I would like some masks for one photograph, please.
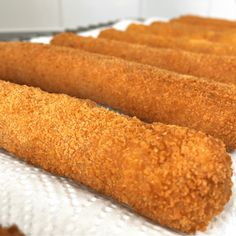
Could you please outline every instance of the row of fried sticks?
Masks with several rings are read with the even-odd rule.
[[[0,43],[0,78],[14,83],[0,81],[0,146],[29,162],[55,174],[66,176],[85,184],[128,205],[139,213],[165,226],[185,232],[192,232],[205,229],[212,218],[221,212],[231,196],[232,180],[231,160],[225,149],[224,142],[228,149],[234,149],[236,144],[236,81],[234,77],[235,63],[233,42],[226,42],[226,35],[233,34],[236,23],[226,21],[205,19],[189,16],[178,19],[189,21],[183,25],[189,30],[181,29],[181,34],[175,36],[175,40],[170,39],[171,28],[181,23],[154,23],[150,26],[132,26],[125,32],[110,30],[103,31],[98,39],[84,38],[71,34],[57,35],[52,41],[52,45],[44,45],[28,43]],[[89,99],[140,119],[119,114],[101,107],[90,101],[81,99]],[[193,18],[197,21],[210,22],[207,27],[198,27],[188,26]],[[191,47],[201,49],[193,45],[202,43],[211,46],[211,55],[204,45],[201,54],[195,52]],[[225,40],[224,44],[208,42],[214,35],[217,40]],[[174,46],[154,45],[154,42],[171,42]],[[205,41],[197,39],[198,35],[203,35]],[[174,45],[175,41],[187,48]],[[13,83],[24,84],[32,87],[18,85]],[[161,30],[164,24],[167,30]],[[162,32],[167,32],[164,36],[160,36]],[[34,88],[39,87],[47,92]]]

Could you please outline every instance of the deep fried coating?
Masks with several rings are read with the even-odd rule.
[[[224,19],[208,17],[199,16],[189,15],[185,15],[180,17],[172,19],[171,22],[177,22],[189,24],[196,26],[200,26],[205,27],[209,29],[218,30],[220,31],[225,30],[236,30],[236,21],[233,21]]]
[[[131,62],[116,58],[87,52],[64,47],[26,43],[0,43],[0,75],[3,79],[18,83],[41,87],[43,89],[50,92],[60,92],[81,98],[87,98],[121,111],[132,116],[136,116],[145,121],[151,122],[156,121],[168,124],[174,124],[194,128],[221,139],[230,148],[236,148],[236,86],[219,83],[212,81],[179,74],[154,67],[137,63]]]
[[[165,37],[179,37],[179,38],[183,37],[187,37],[193,39],[197,39],[202,40],[202,39],[225,44],[231,44],[236,45],[236,32],[226,32],[206,31],[202,31],[195,27],[190,25],[178,23],[159,22],[155,22],[155,24],[147,26],[148,25],[136,24],[131,24],[127,29],[128,32],[136,32],[144,34],[152,34]]]
[[[232,56],[236,56],[236,47],[230,45],[218,43],[213,43],[209,41],[203,40],[196,40],[187,38],[175,37],[164,37],[156,35],[150,34],[143,34],[135,32],[127,32],[120,31],[113,29],[108,29],[101,32],[99,36],[100,38],[104,38],[116,40],[126,42],[150,46],[148,47],[162,48],[166,48],[179,49],[199,53],[203,53],[217,55],[221,56],[224,55]]]
[[[163,22],[156,21],[151,23],[151,27],[159,27],[159,26],[163,27],[163,25],[166,26],[166,25],[171,26],[180,30],[180,29],[185,32],[184,33],[188,31],[193,32],[201,32],[214,34],[217,33],[217,35],[220,34],[233,34],[235,37],[236,29],[224,27],[225,26],[219,27],[215,27],[210,25],[204,24],[196,24],[188,22],[182,21],[177,20],[179,19],[172,19],[172,20],[168,22],[164,22],[164,25]]]
[[[231,179],[232,172],[231,167],[231,160],[226,151],[222,142],[200,132],[181,127],[158,124],[146,124],[136,119],[123,116],[98,106],[91,102],[77,99],[64,95],[49,94],[38,89],[8,83],[0,81],[0,146],[15,154],[20,158],[53,173],[71,178],[128,205],[137,212],[163,225],[185,232],[193,232],[197,230],[204,230],[211,219],[222,211],[224,206],[230,197],[232,184]]]
[[[191,22],[179,20],[178,17],[176,20],[175,18],[171,20],[170,19],[169,23],[174,24],[181,24],[186,30],[189,27],[194,27],[192,28],[197,29],[202,32],[216,31],[218,33],[233,33],[235,34],[236,30],[235,32],[236,27],[234,30],[232,27],[217,26],[208,24],[202,24],[196,23],[196,24]],[[155,26],[156,22],[154,22],[150,24]]]
[[[184,74],[207,78],[226,83],[232,83],[236,85],[236,57],[227,57],[192,53],[180,50],[172,49],[157,49],[144,46],[100,38],[85,37],[79,36],[73,33],[63,33],[57,35],[52,39],[51,44],[55,45],[64,46],[80,49],[90,52],[119,57],[128,60],[150,65]]]
[[[16,226],[12,226],[8,228],[2,228],[0,224],[0,236],[24,236],[19,230]]]

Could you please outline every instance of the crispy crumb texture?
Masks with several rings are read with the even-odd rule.
[[[70,97],[66,95],[50,94],[35,88],[17,85],[6,82],[0,81],[0,146],[15,154],[20,158],[53,173],[74,179],[100,192],[108,195],[119,201],[127,204],[137,212],[165,226],[184,232],[194,232],[198,230],[205,230],[209,222],[213,217],[221,212],[231,196],[231,189],[232,185],[231,178],[232,173],[230,156],[226,153],[223,142],[199,132],[185,128],[160,124],[145,124],[137,119],[117,114],[104,108],[98,107],[95,103]]]
[[[138,44],[145,45],[150,46],[148,47],[163,48],[180,49],[192,52],[217,55],[222,57],[222,55],[235,56],[236,54],[236,47],[231,44],[211,42],[211,41],[201,39],[197,39],[190,37],[177,37],[169,35],[170,36],[159,34],[151,34],[143,33],[143,27],[138,25],[139,26],[135,26],[131,25],[127,31],[120,31],[113,29],[109,29],[105,30],[100,33],[99,37],[110,39]]]
[[[220,82],[236,84],[236,57],[220,56],[205,54],[193,53],[177,49],[153,48],[141,45],[134,44],[103,38],[82,37],[73,33],[62,33],[53,37],[51,44],[60,46],[64,46],[84,50],[89,52],[118,57],[127,60],[137,62],[154,66],[179,73],[184,74],[207,78]]]
[[[195,27],[195,26],[200,27],[202,27],[198,29],[203,29],[219,31],[220,32],[224,31],[228,31],[235,32],[236,25],[235,21],[234,21],[223,19],[209,17],[205,17],[192,15],[184,15],[177,18],[172,19],[171,22],[176,22],[186,24],[188,24]]]
[[[159,122],[193,128],[204,132],[224,141],[227,147],[231,149],[236,148],[236,87],[234,86],[184,75],[179,74],[154,67],[137,63],[131,62],[116,58],[64,47],[27,43],[0,43],[0,77],[5,80],[38,87],[50,92],[63,93],[81,98],[87,98],[121,111],[132,116],[136,116],[141,119],[148,122]]]
[[[146,34],[152,34],[165,36],[178,37],[186,37],[194,39],[207,40],[213,42],[221,43],[226,44],[231,44],[235,46],[236,41],[235,36],[236,38],[236,32],[229,31],[224,31],[224,33],[220,32],[207,30],[203,30],[201,31],[198,26],[194,27],[191,26],[193,25],[183,24],[176,22],[168,23],[170,22],[154,22],[153,24],[146,26],[147,25],[137,24],[131,24],[128,28],[127,30],[130,31],[138,32]]]

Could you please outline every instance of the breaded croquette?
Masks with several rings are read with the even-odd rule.
[[[120,31],[113,29],[108,29],[100,32],[99,38],[104,38],[111,39],[119,41],[127,42],[135,44],[146,45],[150,47],[161,48],[166,48],[179,49],[192,52],[210,54],[222,56],[223,55],[236,56],[236,47],[230,45],[218,43],[213,43],[209,41],[203,40],[197,40],[185,38],[171,37],[164,37],[151,34],[143,34],[135,32]]]
[[[173,19],[169,22],[164,24],[165,25],[172,25],[172,27],[180,29],[185,32],[189,31],[192,32],[196,32],[198,31],[202,33],[203,32],[209,34],[209,31],[211,35],[215,34],[217,35],[220,34],[231,34],[235,35],[236,31],[236,27],[235,29],[224,27],[212,27],[209,25],[207,25],[193,24],[182,21],[179,21],[175,19]],[[156,21],[155,21],[150,24],[152,28],[153,27],[159,27],[161,23],[161,27],[163,26],[162,22]]]
[[[119,57],[128,60],[150,65],[176,72],[215,80],[219,82],[230,83],[236,84],[236,57],[227,57],[194,53],[189,52],[176,49],[170,49],[154,48],[122,42],[118,42],[118,41],[100,38],[85,37],[79,36],[73,33],[62,33],[57,35],[52,39],[51,44],[61,46],[65,46],[84,50],[90,52]]]
[[[231,178],[232,173],[230,156],[226,152],[222,142],[204,134],[187,128],[157,124],[146,124],[135,118],[126,117],[98,106],[94,103],[73,98],[66,95],[50,94],[35,88],[17,85],[0,81],[0,146],[24,160],[55,174],[71,178],[88,186],[97,191],[112,197],[118,201],[126,204],[140,214],[168,227],[185,232],[194,232],[198,230],[205,230],[209,222],[213,217],[221,212],[231,196],[231,189],[232,185]],[[50,73],[49,67],[41,75]],[[49,64],[55,60],[53,53]],[[46,52],[38,51],[36,46],[37,54]]]
[[[219,43],[228,43],[235,42],[235,40],[230,38],[236,36],[236,27],[235,29],[222,26],[223,27],[212,27],[211,25],[203,24],[204,25],[196,24],[193,23],[193,24],[185,22],[180,21],[173,19],[167,24],[169,25],[173,25],[170,27],[177,28],[183,31],[185,35],[185,32],[192,31],[196,32],[198,31],[205,34],[204,37],[201,38],[215,42],[216,41],[213,39],[217,38],[216,42],[217,41],[219,41]],[[159,27],[160,23],[161,22],[156,21],[151,24],[152,27]],[[205,35],[207,35],[206,39],[205,36]],[[196,38],[195,35],[194,38]]]
[[[202,40],[202,39],[210,41],[215,42],[226,44],[230,44],[234,45],[235,48],[236,44],[236,32],[227,32],[221,33],[223,32],[209,31],[202,31],[197,28],[190,26],[186,24],[177,23],[159,22],[154,22],[156,23],[151,25],[133,24],[129,25],[127,29],[128,32],[133,32],[145,34],[152,34],[165,37],[178,37],[181,39],[182,37],[186,37],[197,40],[197,39]]]
[[[173,124],[196,129],[211,135],[224,141],[228,148],[232,149],[236,148],[236,86],[220,83],[213,81],[175,73],[154,67],[107,56],[87,52],[59,46],[28,43],[11,43],[0,43],[0,75],[2,79],[22,84],[40,87],[44,90],[51,92],[64,93],[81,98],[87,98],[95,101],[98,103],[109,106],[131,116],[136,116],[145,121],[150,122],[156,121],[168,124]]]
[[[209,29],[222,31],[223,30],[236,30],[236,21],[233,21],[224,19],[208,17],[199,16],[189,15],[183,15],[183,16],[176,18],[172,19],[171,22],[177,22],[181,23],[190,24],[194,26],[200,26],[205,27]]]
[[[199,31],[204,32],[214,31],[218,33],[235,33],[236,31],[230,27],[220,27],[212,25],[204,24],[197,24],[189,22],[182,21],[174,18],[169,21],[169,23],[174,24],[181,24],[184,29],[187,30],[188,27],[193,27],[194,29],[198,29]],[[157,22],[154,22],[150,25],[155,25],[156,23]],[[158,21],[157,23],[159,23]]]

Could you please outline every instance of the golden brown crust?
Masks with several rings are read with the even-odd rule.
[[[108,29],[101,32],[99,36],[100,38],[104,38],[116,40],[126,42],[149,46],[150,47],[161,48],[165,48],[180,49],[192,52],[210,54],[222,56],[223,55],[236,56],[236,47],[226,44],[217,43],[213,43],[209,41],[204,40],[194,39],[183,37],[175,37],[165,36],[150,34],[143,34],[138,30],[131,30],[123,32],[124,31],[120,31],[113,29]]]
[[[208,17],[199,16],[191,15],[184,15],[182,16],[174,19],[170,21],[173,22],[177,22],[194,25],[194,27],[197,26],[201,26],[199,27],[215,30],[220,31],[225,30],[229,31],[231,30],[235,31],[236,29],[236,22],[224,19]]]
[[[84,37],[71,33],[62,33],[53,37],[51,44],[61,46],[65,46],[84,50],[89,52],[118,57],[126,60],[133,61],[154,66],[183,74],[194,75],[192,76],[202,77],[218,81],[219,82],[236,84],[236,57],[217,56],[193,53],[176,49],[172,49],[152,48],[145,46],[101,38]]]
[[[19,230],[16,226],[12,226],[8,228],[5,228],[1,227],[1,226],[0,224],[0,235],[3,236],[24,236]]]
[[[236,88],[235,86],[183,75],[149,66],[123,60],[116,58],[63,47],[26,43],[0,43],[0,76],[5,80],[40,87],[45,90],[51,92],[64,93],[81,98],[87,98],[121,111],[132,116],[136,116],[145,121],[151,122],[156,121],[168,124],[174,124],[197,129],[220,139],[224,141],[228,148],[236,148]]]
[[[220,35],[220,38],[226,38],[225,35],[226,34],[227,34],[229,38],[230,34],[232,37],[235,36],[236,32],[235,29],[222,26],[223,27],[218,27],[206,24],[196,24],[188,22],[176,20],[177,19],[172,19],[170,22],[162,24],[164,22],[160,22],[156,21],[152,23],[151,22],[151,27],[159,27],[161,23],[161,27],[165,28],[169,28],[168,29],[173,27],[174,30],[171,31],[173,31],[176,30],[177,32],[181,30],[182,30],[184,35],[185,33],[188,37],[188,32],[187,34],[188,30],[191,37],[192,33],[194,37],[197,32],[200,32],[200,36],[206,37],[207,38],[210,34],[210,38],[207,40],[212,40],[212,38],[211,37]]]
[[[187,37],[193,39],[202,39],[225,44],[231,44],[236,45],[236,33],[235,31],[231,32],[223,32],[225,33],[214,31],[200,31],[199,29],[187,24],[183,24],[175,22],[170,23],[162,22],[155,22],[155,24],[146,26],[147,25],[137,24],[133,24],[129,25],[127,31],[132,32],[136,32],[148,34],[160,35],[164,37]]]
[[[126,117],[97,106],[91,102],[77,99],[64,95],[49,94],[38,89],[22,86],[0,81],[0,146],[15,154],[20,158],[53,173],[68,177],[81,182],[98,191],[113,197],[119,201],[127,204],[137,212],[151,219],[171,228],[186,232],[193,232],[197,230],[204,230],[211,219],[222,211],[225,204],[230,199],[232,186],[231,177],[232,173],[230,156],[226,153],[222,142],[202,133],[185,128],[156,124],[145,124],[135,118]]]

